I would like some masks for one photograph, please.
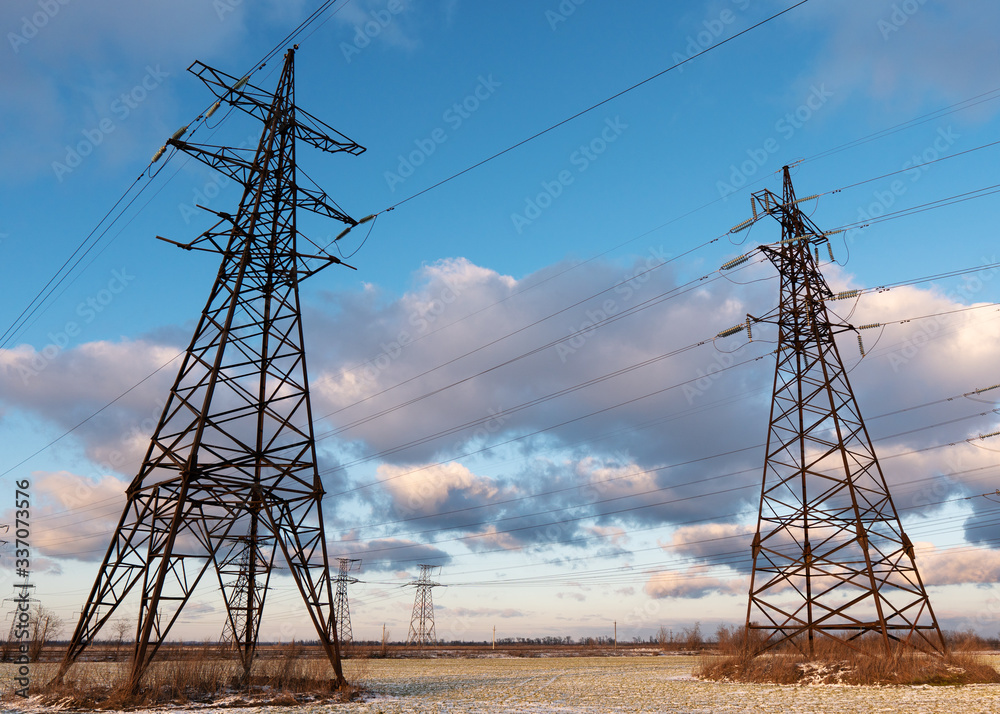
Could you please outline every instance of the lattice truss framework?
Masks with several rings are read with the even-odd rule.
[[[779,337],[758,524],[752,547],[753,565],[746,626],[766,632],[764,650],[791,641],[810,655],[817,636],[834,639],[855,647],[858,636],[875,632],[887,649],[896,641],[929,651],[943,651],[943,639],[914,560],[913,546],[904,532],[838,350],[834,334],[855,328],[830,321],[825,301],[832,296],[810,248],[828,239],[800,210],[786,166],[783,197],[764,191],[753,194],[755,218],[770,214],[782,224],[782,243],[761,248],[779,271],[781,283],[777,322]]]
[[[340,260],[325,254],[303,254],[297,247],[296,209],[302,208],[352,224],[357,224],[320,191],[303,189],[296,182],[295,144],[298,138],[326,151],[359,154],[365,149],[294,106],[294,51],[287,51],[276,91],[270,92],[197,62],[190,68],[220,100],[261,120],[264,126],[258,147],[245,150],[188,143],[174,137],[168,144],[227,174],[245,188],[236,216],[220,213],[217,225],[182,248],[220,253],[223,261],[138,473],[128,488],[126,505],[60,669],[60,679],[133,590],[139,591],[139,612],[129,685],[133,690],[207,571],[215,572],[226,604],[226,635],[235,644],[248,672],[256,645],[269,577],[277,554],[287,566],[339,682],[343,681],[335,629],[332,583],[328,568],[321,502],[324,490],[318,476],[299,300],[299,281]]]
[[[420,577],[413,583],[416,588],[410,626],[407,640],[407,644],[427,645],[436,643],[436,637],[432,588],[442,585],[431,580],[432,572],[439,567],[427,564],[420,564]]]
[[[350,575],[351,571],[360,569],[361,559],[355,559],[344,557],[338,559],[338,574],[336,582],[335,605],[335,617],[338,630],[337,635],[339,641],[342,646],[349,643],[353,640],[347,586],[360,581],[356,578]]]

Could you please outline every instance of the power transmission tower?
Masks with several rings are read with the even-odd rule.
[[[197,62],[189,69],[219,98],[206,117],[225,102],[264,123],[258,147],[245,150],[184,142],[179,131],[167,143],[229,176],[245,189],[237,214],[218,213],[217,224],[183,248],[222,254],[222,264],[139,471],[127,491],[127,503],[56,678],[64,675],[136,585],[140,597],[137,635],[127,689],[136,692],[142,676],[207,570],[215,570],[235,640],[245,663],[252,658],[267,590],[257,587],[256,565],[264,538],[275,544],[267,562],[281,552],[339,684],[344,682],[335,632],[332,582],[328,568],[321,502],[324,491],[317,469],[299,299],[299,282],[338,260],[320,250],[315,255],[299,252],[296,216],[298,207],[355,225],[321,190],[303,188],[296,179],[296,139],[328,152],[362,153],[363,148],[294,105],[294,47],[285,54],[281,76],[273,93]],[[246,577],[227,581],[230,568],[244,542],[248,553]]]
[[[31,626],[30,619],[30,611],[33,606],[40,607],[40,601],[36,598],[27,594],[37,586],[29,583],[27,574],[25,575],[21,584],[15,586],[15,590],[20,590],[23,595],[16,598],[4,598],[3,603],[11,602],[13,606],[11,617],[11,623],[7,637],[0,649],[0,661],[6,661],[13,650],[14,644],[21,644],[16,636],[18,630],[29,630]],[[20,619],[21,612],[26,613],[27,621]],[[26,609],[19,609],[19,603],[26,603]],[[5,541],[0,541],[0,544],[5,544]],[[7,526],[0,526],[1,529]]]
[[[347,589],[347,585],[359,582],[359,580],[349,575],[352,570],[360,570],[361,559],[355,559],[340,557],[338,561],[339,567],[335,599],[335,613],[338,630],[337,635],[341,646],[352,641],[353,637],[352,633]]]
[[[416,585],[415,599],[412,612],[407,644],[433,644],[436,640],[432,594],[432,588],[442,585],[430,579],[434,569],[441,567],[427,564],[420,564],[420,577],[411,584]]]
[[[766,632],[763,651],[790,641],[811,656],[816,638],[822,636],[856,648],[855,640],[866,633],[876,633],[888,651],[894,641],[934,652],[944,652],[941,632],[914,560],[913,546],[902,527],[838,351],[835,334],[856,330],[852,325],[831,321],[825,302],[833,296],[817,266],[810,248],[829,240],[798,207],[787,166],[782,197],[767,190],[752,194],[754,220],[769,214],[782,224],[781,244],[760,248],[780,272],[781,288],[777,318],[758,320],[777,323],[779,338],[757,531],[752,544],[753,564],[746,627]]]
[[[271,544],[269,539],[246,535],[232,538],[233,544],[226,555],[220,558],[220,579],[230,576],[236,578],[227,582],[232,596],[222,634],[222,641],[227,643],[239,654],[245,678],[249,677],[260,626],[260,616],[273,565],[274,549],[270,550],[270,557],[265,557],[261,548]]]

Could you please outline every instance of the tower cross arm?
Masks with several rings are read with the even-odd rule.
[[[254,175],[259,170],[254,164],[251,153],[249,159],[241,155],[254,150],[199,144],[193,144],[176,139],[169,139],[166,144],[173,146],[195,158],[205,164],[227,175],[241,185],[246,186],[254,180]]]
[[[225,102],[236,107],[262,121],[267,121],[275,95],[250,83],[244,78],[238,78],[204,64],[197,60],[187,69],[204,82],[220,103]],[[294,111],[295,118],[294,124],[297,137],[306,142],[320,149],[331,153],[346,152],[356,155],[363,153],[365,148],[305,110],[295,106]]]
[[[321,190],[308,189],[297,185],[296,205],[300,208],[341,221],[352,226],[359,223],[344,212]]]
[[[342,265],[353,270],[358,270],[355,266],[345,263],[335,256],[324,253],[320,255],[311,255],[300,253],[296,253],[296,257],[301,261],[308,260],[317,260],[322,261],[318,266],[311,268],[302,263],[300,268],[297,271],[297,279],[301,281],[317,273],[332,264]]]
[[[362,153],[367,149],[303,109],[295,107],[296,117],[295,124],[297,136],[302,140],[324,151],[332,153],[344,151],[356,156]]]
[[[221,102],[225,102],[240,109],[263,122],[267,119],[274,94],[247,82],[249,74],[241,79],[227,73],[204,64],[200,61],[195,61],[188,67],[188,71],[198,77],[216,97]]]

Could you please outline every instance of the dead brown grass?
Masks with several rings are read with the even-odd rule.
[[[329,660],[301,657],[301,648],[294,644],[266,658],[258,658],[254,663],[249,680],[244,678],[242,666],[234,660],[220,658],[215,648],[205,646],[177,659],[153,662],[143,677],[138,692],[130,695],[124,687],[128,671],[127,664],[117,665],[96,682],[87,674],[85,665],[73,667],[60,685],[49,684],[40,691],[43,703],[71,709],[96,710],[224,701],[227,706],[292,705],[305,703],[349,701],[360,695],[359,688],[349,684],[338,689]]]
[[[815,642],[814,657],[807,657],[794,647],[758,654],[762,648],[761,631],[722,627],[719,633],[719,652],[713,656],[703,656],[694,675],[706,679],[752,683],[885,685],[956,685],[1000,682],[1000,674],[975,652],[983,642],[969,632],[949,639],[949,653],[945,656],[929,655],[902,645],[887,655],[878,638],[862,638],[854,642],[860,651],[828,638]]]

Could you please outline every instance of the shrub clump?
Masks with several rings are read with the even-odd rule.
[[[144,675],[136,693],[126,692],[127,666],[120,665],[98,677],[89,676],[87,663],[80,663],[70,671],[63,682],[50,684],[41,689],[39,699],[42,704],[60,709],[97,710],[194,703],[230,706],[243,705],[292,705],[305,703],[347,701],[358,697],[361,690],[348,684],[337,689],[329,662],[324,658],[305,658],[294,644],[274,657],[258,657],[248,678],[243,675],[242,666],[230,659],[222,659],[205,646],[175,659],[153,662]]]
[[[719,650],[715,656],[703,656],[694,676],[720,681],[809,685],[828,684],[863,685],[926,685],[949,686],[979,683],[1000,683],[1000,674],[975,651],[978,638],[967,633],[953,639],[945,656],[924,653],[907,646],[899,646],[887,654],[881,640],[876,637],[858,638],[852,647],[828,638],[815,642],[812,657],[808,657],[793,643],[786,647],[762,653],[763,641],[762,631],[723,627],[718,632]]]

